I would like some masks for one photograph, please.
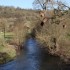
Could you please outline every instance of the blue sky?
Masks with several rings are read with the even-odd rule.
[[[0,0],[0,5],[3,6],[12,6],[24,8],[32,8],[32,4],[34,0]]]
[[[0,0],[0,5],[3,6],[13,6],[18,7],[25,8],[29,9],[27,8],[32,8],[32,4],[34,0]],[[68,5],[70,6],[70,0],[61,0],[64,2]]]

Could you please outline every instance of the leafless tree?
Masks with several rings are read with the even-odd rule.
[[[53,0],[35,0],[33,3],[34,7],[36,8],[40,7],[39,8],[43,10],[47,10],[49,8],[53,8],[53,6],[55,3],[55,1]]]
[[[43,13],[48,17],[52,16],[53,15],[61,15],[62,11],[68,8],[69,10],[70,8],[70,7],[67,6],[63,1],[64,0],[34,0],[33,5],[35,9],[38,9],[46,11]],[[53,11],[52,12],[51,14],[49,10]],[[48,12],[50,13],[47,13]]]
[[[34,0],[33,5],[35,9],[43,9],[41,10],[54,9],[55,7],[55,5],[57,5],[57,9],[62,9],[62,10],[66,8],[69,8],[70,10],[70,7],[67,6],[63,1],[64,0],[59,1],[61,0]]]
[[[64,2],[60,1],[57,0],[58,10],[65,10],[66,8],[70,9],[70,7],[65,4]]]

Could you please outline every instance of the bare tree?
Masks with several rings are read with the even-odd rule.
[[[64,0],[59,1],[61,0],[34,0],[33,5],[35,9],[38,9],[46,11],[43,13],[48,17],[49,17],[53,14],[54,15],[58,15],[62,13],[61,11],[62,11],[68,8],[69,10],[70,8],[70,7],[67,6],[63,1]],[[53,11],[52,12],[52,14],[51,14],[49,10]],[[48,12],[48,13],[47,14],[47,12]]]
[[[50,8],[53,8],[53,6],[55,3],[55,1],[53,0],[35,0],[33,3],[34,7],[37,8],[39,7],[39,9],[46,10]]]
[[[70,9],[70,7],[65,4],[64,2],[60,1],[57,0],[58,10],[65,10],[66,8]]]
[[[43,9],[41,10],[54,9],[56,4],[57,8],[57,9],[61,9],[62,10],[66,8],[70,9],[70,7],[67,6],[63,1],[64,0],[34,0],[33,5],[35,9]]]
[[[46,16],[48,18],[52,18],[53,14],[54,16],[54,11],[53,11],[55,7],[56,3],[56,1],[54,0],[34,0],[33,5],[35,9],[37,9],[44,10],[43,15],[44,13],[44,17],[43,20]],[[49,11],[50,10],[52,11]]]

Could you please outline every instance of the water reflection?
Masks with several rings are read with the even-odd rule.
[[[40,52],[41,54],[40,50],[37,45],[38,45],[36,41],[31,38],[32,39],[27,40],[25,44],[26,45],[25,48],[26,52],[25,50],[25,56],[18,59],[21,60],[18,62],[22,65],[19,67],[17,67],[17,69],[18,70],[39,70],[41,60],[40,59],[40,54],[41,56]],[[20,64],[16,65],[18,66]]]
[[[0,70],[16,70],[15,67],[16,69],[15,64],[16,66],[16,61],[11,61],[13,62],[6,63],[8,64],[0,65]]]

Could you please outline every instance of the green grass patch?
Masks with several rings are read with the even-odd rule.
[[[6,38],[8,36],[13,36],[15,34],[12,32],[6,32],[5,34]],[[4,33],[2,32],[0,32],[0,37],[4,37]]]
[[[0,57],[0,64],[3,64],[15,59],[16,55],[16,52],[14,48],[12,48],[13,46],[6,45],[4,46],[0,45],[0,53],[6,53],[4,55]],[[7,46],[8,46],[8,47],[7,48]]]
[[[2,32],[0,32],[0,39],[7,41],[8,41],[12,39],[13,39],[14,33],[12,32],[6,32],[5,35],[5,39],[4,37],[4,33]]]

